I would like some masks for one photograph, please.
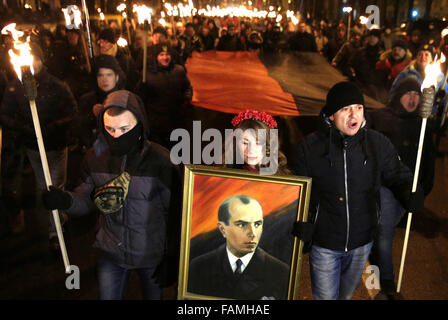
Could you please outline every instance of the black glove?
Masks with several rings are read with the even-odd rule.
[[[417,192],[412,193],[412,191],[406,203],[405,209],[409,212],[416,213],[420,211],[424,206],[424,193],[422,188],[418,187],[416,191]]]
[[[314,231],[315,226],[313,223],[307,222],[302,222],[296,221],[293,226],[292,234],[305,242],[308,242],[312,240],[312,238]]]
[[[178,257],[168,256],[170,257],[164,257],[160,264],[157,267],[152,277],[159,286],[161,288],[165,288],[175,284],[178,278],[178,265],[179,261]]]
[[[73,202],[71,195],[67,192],[53,186],[50,186],[50,190],[43,192],[42,197],[43,203],[46,209],[51,210],[57,209],[62,210],[66,210],[70,208]]]

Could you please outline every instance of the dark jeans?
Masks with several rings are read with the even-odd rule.
[[[358,286],[362,277],[363,270],[369,255],[373,241],[368,244],[346,252],[328,249],[313,245],[310,254],[310,265],[312,292],[315,300],[349,300]]]
[[[124,299],[127,289],[128,282],[131,270],[134,270],[139,277],[144,299],[149,300],[160,300],[162,296],[162,291],[152,278],[155,268],[141,268],[131,269],[123,268],[115,264],[104,258],[100,258],[98,264],[99,291],[101,300],[120,300]]]
[[[393,261],[392,253],[394,233],[396,225],[399,223],[406,211],[396,199],[391,191],[385,187],[381,187],[380,191],[381,199],[381,213],[378,228],[377,236],[375,240],[373,252],[374,252],[380,272],[380,280],[394,280]]]

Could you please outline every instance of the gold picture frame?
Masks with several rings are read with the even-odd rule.
[[[185,165],[180,258],[178,284],[178,299],[220,300],[225,299],[245,299],[249,300],[262,299],[276,299],[297,300],[302,261],[303,242],[292,236],[291,232],[294,221],[307,221],[312,179],[307,177],[271,175],[263,175],[245,170],[196,165]],[[221,289],[219,284],[211,283],[218,279],[230,279],[228,275],[221,277],[206,274],[213,272],[216,263],[207,262],[206,268],[198,269],[196,261],[204,261],[203,257],[208,257],[220,254],[222,265],[230,271],[230,264],[225,253],[226,242],[218,227],[218,210],[224,199],[242,195],[256,200],[263,211],[262,227],[258,243],[253,250],[252,261],[258,261],[254,257],[266,254],[270,257],[265,260],[280,261],[283,272],[285,266],[289,268],[288,273],[275,271],[275,267],[261,271],[256,269],[255,262],[251,266],[249,261],[247,272],[243,271],[242,276],[251,272],[258,274],[246,282],[226,282],[227,287],[243,285],[244,290],[237,289],[236,297],[225,289]],[[193,259],[194,273],[190,274],[190,263]],[[266,280],[260,281],[261,275],[266,275]],[[269,293],[259,297],[263,291]],[[206,288],[200,288],[203,281]],[[274,282],[269,289],[265,287]],[[248,292],[246,296],[240,292]],[[256,288],[257,284],[262,288]]]

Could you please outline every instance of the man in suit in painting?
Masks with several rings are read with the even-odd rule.
[[[227,242],[216,249],[191,260],[189,270],[188,292],[192,293],[216,297],[246,300],[269,299],[287,299],[289,275],[289,266],[257,246],[263,232],[263,214],[262,207],[256,199],[243,195],[235,195],[223,201],[218,210],[218,229]]]

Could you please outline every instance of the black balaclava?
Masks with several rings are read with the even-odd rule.
[[[112,137],[106,130],[105,133],[105,137],[110,149],[112,154],[118,156],[122,156],[126,154],[131,153],[134,149],[138,149],[141,144],[143,135],[143,127],[141,123],[142,122],[138,122],[136,126],[132,129],[126,133],[117,138]]]

